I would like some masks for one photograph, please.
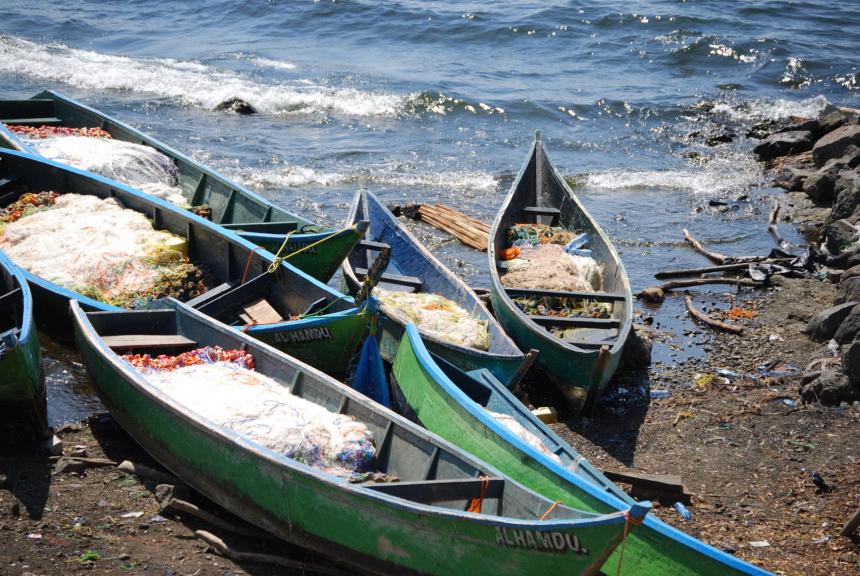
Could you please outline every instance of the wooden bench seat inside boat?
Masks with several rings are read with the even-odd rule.
[[[18,118],[0,119],[3,124],[10,125],[42,126],[43,125],[62,125],[62,120],[55,117],[34,117],[32,118]]]
[[[561,291],[523,288],[507,288],[506,286],[505,291],[511,297],[517,297],[521,296],[532,297],[555,297],[614,302],[617,301],[624,301],[626,297],[624,294],[599,292]]]
[[[177,350],[190,350],[198,347],[198,343],[181,335],[175,334],[122,334],[124,335],[103,336],[102,339],[106,345],[116,352],[129,352],[135,350],[150,350],[154,351]]]
[[[297,222],[293,221],[280,221],[278,222],[256,222],[234,223],[222,223],[221,227],[238,232],[259,233],[280,234],[286,234],[297,230]]]
[[[467,501],[481,497],[482,486],[487,485],[482,498],[489,499],[494,499],[502,496],[504,482],[502,478],[492,477],[484,479],[477,478],[457,479],[448,479],[383,483],[365,482],[362,486],[382,493],[420,503],[428,504],[440,502]]]
[[[261,298],[242,307],[243,312],[239,315],[247,324],[271,324],[283,322],[284,319],[267,300]]]
[[[560,210],[552,207],[529,206],[522,209],[523,214],[528,217],[533,217],[537,220],[541,217],[547,216],[551,217],[551,225],[554,226],[558,225],[560,217]]]

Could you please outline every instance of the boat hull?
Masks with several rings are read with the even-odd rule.
[[[398,391],[417,420],[428,429],[496,467],[506,474],[546,497],[577,508],[599,513],[626,508],[632,501],[598,471],[589,465],[578,474],[524,443],[450,381],[427,353],[416,331],[403,340],[392,370]],[[672,527],[652,516],[648,516],[643,524],[627,539],[620,574],[632,575],[675,576],[749,574],[765,576],[767,572],[724,553]],[[496,399],[492,403],[493,410],[514,416],[517,409],[509,396],[507,402]],[[618,549],[602,568],[606,574],[616,574],[621,557]],[[547,430],[541,440],[550,437],[555,439],[544,444],[549,450],[562,442]],[[531,418],[538,430],[547,428],[535,418]],[[581,457],[570,448],[574,461],[578,463]],[[496,390],[497,397],[505,395]]]

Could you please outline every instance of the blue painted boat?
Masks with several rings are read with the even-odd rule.
[[[27,100],[0,100],[0,147],[6,147],[38,155],[38,149],[12,131],[9,127],[33,127],[98,128],[105,131],[115,140],[148,146],[167,156],[175,166],[178,174],[178,186],[190,207],[207,207],[213,221],[233,230],[256,244],[276,254],[283,247],[281,255],[287,255],[292,265],[326,283],[336,271],[344,258],[364,233],[365,222],[339,231],[325,230],[299,215],[283,209],[261,196],[148,135],[114,118],[54,91],[43,91]]]
[[[46,393],[40,347],[33,318],[33,305],[31,293],[22,273],[1,250],[0,253],[0,402],[25,405],[25,410],[37,435],[41,437],[47,436],[48,432]]]
[[[405,414],[439,435],[545,496],[568,505],[599,513],[627,509],[634,501],[535,416],[489,372],[482,370],[466,373],[440,358],[431,354],[415,327],[410,324],[396,356],[391,377],[396,383],[394,394]],[[767,572],[717,549],[649,515],[644,524],[627,541],[622,563],[617,551],[602,569],[608,574],[616,574],[621,562],[620,574],[692,576],[697,575],[747,575],[766,576]],[[528,440],[504,423],[505,418],[512,420],[530,435]]]
[[[423,335],[432,351],[464,370],[487,368],[506,386],[513,387],[535,360],[535,353],[523,354],[508,336],[471,288],[436,259],[418,239],[413,236],[373,193],[360,189],[356,194],[346,224],[352,224],[364,220],[370,222],[366,241],[360,242],[343,263],[343,274],[346,287],[353,293],[358,289],[378,252],[384,246],[390,247],[390,259],[379,285],[384,288],[438,294],[456,303],[474,317],[487,323],[489,349],[482,350],[449,342],[427,333]],[[382,331],[380,341],[381,354],[389,361],[393,360],[405,326],[387,305],[380,303]]]
[[[208,291],[189,300],[191,304],[253,336],[257,336],[337,377],[344,377],[352,356],[368,328],[372,312],[368,306],[357,307],[352,298],[340,293],[285,262],[273,267],[274,256],[233,232],[169,203],[111,180],[18,151],[0,150],[0,207],[5,207],[28,191],[53,191],[59,194],[71,193],[116,199],[123,207],[144,214],[156,228],[185,238],[189,260],[207,272],[212,280]],[[68,311],[68,300],[76,300],[87,310],[110,311],[118,308],[26,271],[22,268],[21,273],[32,289],[37,323],[47,332],[61,339],[71,339],[72,323]],[[242,318],[245,308],[264,299],[281,318],[263,323],[249,322]]]

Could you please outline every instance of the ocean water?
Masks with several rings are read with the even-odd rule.
[[[860,107],[858,71],[860,4],[847,2],[836,8],[812,2],[386,2],[230,2],[219,0],[177,3],[153,0],[133,2],[7,2],[0,11],[0,98],[28,97],[44,88],[56,89],[148,132],[291,209],[333,226],[342,222],[355,189],[363,181],[389,203],[442,202],[489,221],[524,158],[536,128],[541,130],[554,162],[577,183],[577,192],[616,243],[636,290],[654,284],[654,270],[704,264],[703,258],[684,247],[682,230],[686,225],[701,239],[730,254],[763,253],[774,246],[766,231],[768,180],[749,152],[755,143],[744,135],[755,122],[815,115],[832,105]],[[421,225],[415,229],[452,268],[477,286],[487,286],[484,257]],[[211,111],[220,101],[235,96],[249,101],[261,114],[247,117]],[[685,315],[679,299],[669,299],[658,315],[666,321]],[[708,135],[734,133],[731,143],[706,146]],[[696,351],[660,349],[657,356],[677,360]],[[723,212],[707,205],[710,199],[726,200],[737,207]],[[689,343],[682,332],[695,326],[677,319],[678,344]],[[795,243],[803,239],[785,225],[782,234]]]

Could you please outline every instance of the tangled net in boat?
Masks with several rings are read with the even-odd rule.
[[[562,463],[559,457],[545,446],[537,436],[527,429],[513,417],[509,415],[490,411],[488,411],[491,416],[505,426],[505,427],[531,447],[536,449],[544,455],[560,464]]]
[[[561,227],[554,227],[542,224],[534,224],[522,223],[509,227],[507,234],[507,243],[509,247],[532,247],[547,244],[556,244],[565,245],[578,235]]]
[[[59,126],[42,125],[40,126],[6,125],[9,130],[26,138],[31,139],[43,139],[61,136],[78,136],[94,138],[112,139],[111,134],[104,130],[98,127],[89,127],[75,128]]]
[[[347,415],[332,412],[321,406],[292,394],[276,381],[253,370],[253,357],[242,351],[205,348],[174,357],[160,356],[155,361],[142,362],[142,357],[123,357],[136,368],[142,364],[150,382],[173,399],[220,426],[290,458],[340,477],[346,477],[367,471],[373,466],[376,453],[371,433],[364,424]]]
[[[120,307],[137,307],[164,296],[172,296],[186,300],[206,291],[203,271],[192,264],[183,253],[184,239],[164,231],[155,230],[149,220],[141,213],[122,208],[115,199],[100,199],[94,196],[66,194],[54,196],[55,202],[4,226],[0,234],[0,247],[20,266],[36,275],[97,300]]]
[[[577,317],[586,318],[611,318],[612,304],[608,302],[599,302],[594,300],[569,297],[543,296],[535,296],[533,297],[519,297],[513,298],[513,302],[528,315],[552,316],[573,318]]]
[[[421,331],[448,343],[484,350],[489,348],[487,321],[475,318],[455,302],[437,294],[404,292],[387,290],[377,287],[375,292],[381,304],[386,307],[384,311],[404,323],[411,322]]]
[[[49,159],[68,164],[118,181],[182,207],[188,207],[188,202],[182,194],[179,184],[178,169],[171,159],[152,147],[118,140],[80,136],[60,136],[38,139],[31,142],[38,152]]]
[[[58,194],[52,191],[35,193],[28,192],[21,195],[18,200],[8,205],[6,208],[0,209],[0,232],[2,232],[2,224],[8,224],[30,215],[42,209],[49,208],[55,204]]]
[[[587,292],[600,291],[602,287],[602,267],[591,257],[567,254],[560,244],[546,244],[531,249],[522,248],[518,257],[505,263],[505,272],[500,279],[504,286],[511,287],[566,291],[582,291]]]

